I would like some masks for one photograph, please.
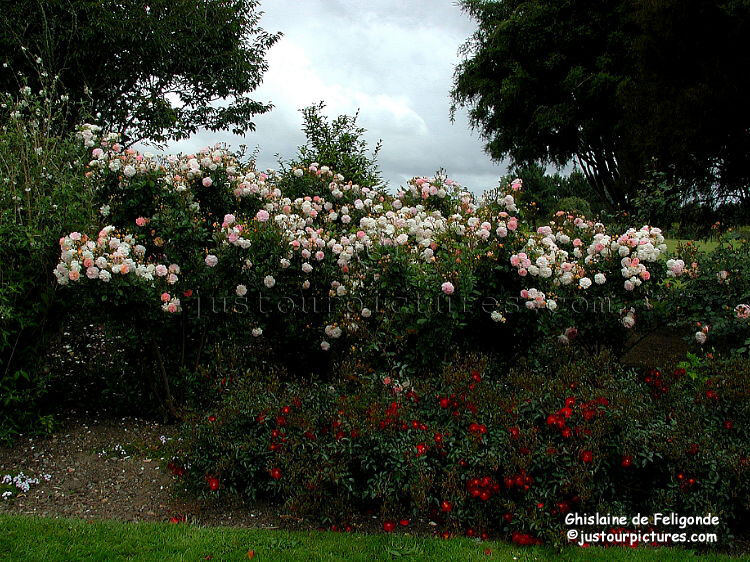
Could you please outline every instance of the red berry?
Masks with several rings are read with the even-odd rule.
[[[269,472],[271,477],[276,480],[281,479],[282,477],[282,471],[278,468],[272,468]]]
[[[208,477],[207,480],[208,485],[211,491],[216,491],[218,490],[220,486],[220,482],[218,478],[214,477]]]
[[[624,455],[622,458],[621,465],[623,467],[630,467],[632,464],[632,456],[628,455]]]
[[[593,461],[593,454],[591,451],[585,450],[581,452],[581,460],[585,463],[589,463]]]
[[[410,523],[411,522],[407,519],[404,519],[400,520],[399,524],[404,527],[408,526]]]
[[[439,402],[441,408],[448,408],[450,404],[450,400],[447,398],[441,398]]]
[[[441,503],[441,511],[445,512],[449,512],[452,511],[453,507],[450,501],[444,501],[442,502]]]
[[[389,533],[394,531],[396,527],[395,523],[391,521],[387,521],[383,523],[383,530]]]
[[[731,420],[727,420],[723,422],[723,425],[724,429],[729,430],[733,429],[733,423]]]

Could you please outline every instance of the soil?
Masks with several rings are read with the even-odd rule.
[[[72,412],[61,418],[59,430],[46,437],[20,437],[13,447],[0,447],[0,479],[7,474],[14,476],[21,472],[40,481],[25,493],[19,493],[8,499],[0,499],[0,513],[55,517],[66,517],[90,520],[113,519],[123,521],[167,522],[173,517],[182,518],[192,524],[254,528],[304,530],[320,529],[315,523],[286,513],[277,505],[254,504],[250,506],[188,499],[179,494],[175,479],[166,468],[166,461],[163,457],[163,440],[175,438],[179,427],[136,418],[87,418],[85,414]],[[352,531],[379,531],[381,520],[362,514],[350,523]],[[419,534],[432,534],[437,529],[426,520],[419,520],[410,525],[410,531]]]
[[[654,367],[664,369],[669,369],[685,359],[686,353],[692,348],[681,334],[665,331],[657,333],[652,333],[642,339],[635,337],[631,348],[622,358],[622,363],[628,366],[649,368]]]
[[[14,476],[20,472],[41,480],[28,491],[0,501],[0,512],[53,517],[70,517],[86,519],[115,519],[125,521],[166,521],[173,517],[185,516],[192,522],[208,525],[230,525],[269,528],[287,526],[283,516],[262,510],[223,506],[219,509],[201,502],[182,499],[175,493],[173,478],[165,468],[165,461],[160,455],[162,440],[171,438],[176,432],[176,427],[135,418],[81,420],[80,414],[71,414],[62,420],[61,429],[47,437],[21,437],[12,448],[0,448],[0,478],[7,474]],[[44,480],[45,474],[50,476],[49,481]]]

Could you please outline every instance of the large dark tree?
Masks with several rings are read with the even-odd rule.
[[[253,129],[252,116],[267,112],[272,105],[249,99],[246,94],[258,87],[267,68],[265,54],[280,36],[266,32],[258,26],[260,15],[257,0],[1,0],[0,5],[0,60],[5,63],[0,70],[0,91],[15,92],[25,83],[37,90],[49,85],[57,75],[58,91],[68,95],[75,107],[85,103],[85,110],[100,117],[101,123],[114,130],[127,133],[130,140],[146,138],[157,141],[184,138],[201,127],[213,130],[230,129],[238,133]],[[71,123],[81,116],[73,112]]]
[[[627,0],[500,0],[496,1],[462,0],[461,7],[477,21],[478,29],[465,45],[463,61],[457,66],[452,94],[455,104],[468,106],[471,120],[487,140],[486,148],[493,158],[510,158],[515,164],[542,163],[564,164],[576,161],[600,196],[614,206],[626,205],[640,182],[650,169],[665,173],[689,196],[748,197],[747,183],[750,172],[749,146],[750,112],[742,100],[750,82],[750,1],[746,0]]]

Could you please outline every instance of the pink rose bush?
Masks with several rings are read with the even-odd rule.
[[[246,326],[270,329],[274,321],[261,308],[284,310],[286,336],[321,351],[359,344],[374,348],[386,341],[407,347],[410,335],[422,330],[430,333],[429,344],[444,348],[459,326],[481,323],[528,338],[563,335],[572,324],[580,327],[583,341],[605,335],[612,341],[624,341],[626,333],[654,316],[652,303],[666,290],[664,282],[692,275],[683,258],[667,258],[664,234],[656,227],[640,226],[614,231],[586,217],[560,212],[535,229],[524,218],[523,184],[518,179],[485,193],[480,199],[444,175],[414,177],[393,195],[381,186],[358,186],[319,162],[292,165],[285,172],[258,171],[219,144],[192,154],[157,157],[117,146],[118,138],[88,124],[79,131],[82,141],[92,151],[87,173],[102,197],[98,204],[111,210],[107,220],[138,228],[132,233],[108,236],[114,229],[108,226],[94,241],[64,237],[56,277],[63,285],[84,277],[104,281],[130,272],[145,284],[154,284],[155,300],[163,293],[156,282],[177,283],[177,274],[145,258],[146,253],[182,267],[181,290],[248,299]],[[169,312],[181,310],[185,305],[170,294]],[[123,203],[122,191],[133,194],[134,203]],[[311,313],[302,300],[316,301]],[[606,311],[595,308],[606,300]]]
[[[120,278],[134,278],[139,282],[153,286],[166,285],[175,285],[178,281],[179,266],[172,264],[168,266],[148,262],[145,258],[146,248],[136,242],[133,236],[129,234],[120,235],[112,225],[103,228],[94,239],[89,239],[87,235],[74,232],[60,239],[61,259],[53,273],[60,286],[78,282],[85,278],[93,282],[109,283]],[[166,292],[160,297],[167,312],[180,312],[180,300],[170,297],[165,300],[164,295],[170,295]]]

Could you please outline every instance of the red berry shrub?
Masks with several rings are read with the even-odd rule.
[[[357,511],[381,513],[383,529],[390,532],[419,516],[438,522],[438,532],[502,538],[521,544],[565,543],[563,519],[567,512],[633,514],[672,511],[685,515],[717,514],[724,527],[715,531],[725,540],[749,513],[750,483],[750,368],[742,362],[713,362],[704,366],[705,381],[672,376],[657,394],[643,377],[655,375],[621,367],[607,353],[576,358],[571,351],[556,356],[544,369],[522,362],[501,374],[487,371],[478,359],[411,382],[393,375],[348,375],[335,382],[299,384],[247,375],[226,396],[212,423],[198,417],[175,454],[174,465],[184,467],[184,480],[200,495],[218,497],[232,494],[249,501],[260,497],[281,502],[294,511],[320,517],[326,525],[351,518]],[[222,484],[215,490],[206,484],[206,474]],[[716,397],[705,396],[709,386]]]

